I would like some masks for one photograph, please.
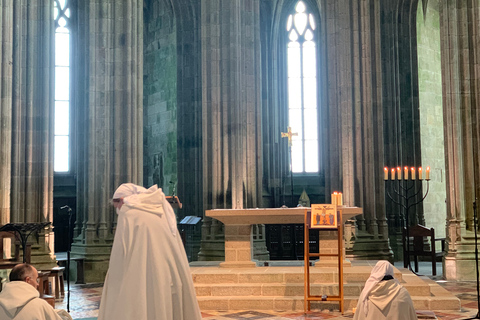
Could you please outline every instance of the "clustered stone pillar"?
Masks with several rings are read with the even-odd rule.
[[[0,197],[0,224],[11,222],[25,223],[53,221],[53,57],[53,2],[48,0],[4,0],[0,2],[1,28],[1,95],[0,120],[2,124],[0,128],[0,181],[1,186]],[[33,242],[32,261],[38,268],[47,268],[55,265],[53,257],[53,233],[51,227],[39,233],[38,241],[28,239]]]
[[[110,202],[113,192],[121,183],[130,182],[142,185],[143,152],[143,0],[116,1],[112,0],[77,1],[78,18],[76,28],[78,37],[74,47],[78,60],[77,67],[74,71],[78,88],[75,105],[78,132],[77,137],[78,154],[77,161],[78,178],[77,191],[77,217],[71,254],[85,256],[85,278],[86,282],[103,281],[108,267],[108,261],[115,227],[116,215]]]
[[[204,205],[205,209],[220,208],[255,208],[261,196],[262,167],[261,162],[261,77],[260,54],[260,13],[258,1],[242,0],[218,1],[202,1],[201,8],[203,94],[202,99],[203,118],[202,127]],[[200,260],[223,259],[223,225],[206,217],[204,221],[201,249],[199,256]],[[268,258],[264,239],[262,236],[257,242],[261,249],[256,258]],[[262,225],[260,234],[264,234]]]
[[[480,98],[480,88],[478,84],[480,75],[480,49],[478,45],[480,41],[480,3],[476,1],[458,0],[441,1],[440,10],[441,42],[443,90],[443,105],[445,128],[446,175],[447,191],[447,228],[446,232],[447,254],[444,261],[444,273],[447,279],[466,280],[474,280],[476,275],[472,271],[475,265],[474,244],[473,203],[477,199],[477,214],[479,205],[478,200],[480,196],[480,122],[480,112],[478,105]]]
[[[12,130],[12,106],[13,68],[12,64],[13,54],[13,6],[14,0],[1,2],[0,11],[2,17],[10,17],[10,19],[2,19],[1,23],[1,27],[3,31],[0,35],[1,46],[0,57],[0,92],[1,96],[0,105],[0,138],[0,224],[2,225],[10,222],[10,204],[11,188]]]
[[[325,10],[325,40],[327,44],[328,68],[328,140],[326,144],[326,190],[339,190],[343,191],[345,205],[362,207],[364,214],[358,220],[359,231],[355,232],[349,229],[348,235],[355,236],[355,241],[347,239],[346,256],[360,259],[364,258],[388,259],[392,257],[388,242],[388,231],[384,207],[384,186],[382,166],[384,153],[383,146],[383,130],[381,54],[380,25],[381,8],[379,1],[364,1],[341,0],[337,1],[328,1]]]

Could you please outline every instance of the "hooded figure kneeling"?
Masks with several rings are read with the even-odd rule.
[[[416,320],[417,318],[415,310],[413,306],[413,302],[408,292],[393,276],[394,275],[393,266],[387,261],[378,261],[371,273],[359,298],[355,314],[353,320],[381,320],[385,319],[392,320]]]

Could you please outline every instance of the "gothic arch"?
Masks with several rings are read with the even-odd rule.
[[[282,35],[284,31],[287,18],[299,0],[279,0],[274,2],[266,1],[261,1],[261,9],[262,23],[261,28],[262,46],[262,58],[264,98],[262,115],[263,119],[263,125],[262,130],[263,134],[264,180],[263,186],[264,190],[264,207],[277,207],[288,202],[287,205],[296,205],[294,199],[297,199],[302,191],[302,186],[298,186],[298,181],[295,182],[294,198],[288,201],[290,192],[288,148],[285,142],[281,140],[280,135],[281,131],[285,131],[288,126],[288,115],[286,77],[286,36]],[[319,121],[319,131],[325,127],[326,116],[320,117],[321,113],[326,114],[324,107],[327,101],[326,78],[324,38],[323,30],[325,22],[322,16],[320,1],[304,0],[315,16],[317,25],[316,36],[317,40],[317,72],[318,90],[317,94]],[[318,174],[308,177],[308,184],[316,189],[313,196],[315,201],[323,201],[322,194],[324,180],[323,176],[325,168],[323,157],[324,153],[320,151],[320,170]],[[325,137],[327,133],[322,131],[321,135]],[[323,149],[321,141],[319,149]]]

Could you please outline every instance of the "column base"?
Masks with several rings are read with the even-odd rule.
[[[456,242],[456,252],[447,252],[443,259],[443,265],[444,277],[448,280],[465,281],[477,279],[475,271],[476,266],[475,245],[474,237],[472,232],[466,231],[467,234],[461,238],[461,240]]]
[[[224,238],[220,240],[201,240],[200,247],[200,251],[198,254],[198,261],[220,261],[225,260],[225,245]]]
[[[389,245],[389,240],[380,238],[381,239],[376,239],[371,235],[367,233],[359,231],[357,235],[352,248],[350,249],[346,249],[346,258],[354,260],[387,260],[393,263],[393,253]]]
[[[110,244],[76,244],[72,244],[71,255],[74,256],[80,256],[85,258],[84,265],[84,279],[86,283],[99,282],[104,282],[109,265],[109,262],[112,245]],[[71,263],[70,267],[72,274],[72,278],[76,277],[77,272],[76,267],[76,263]]]

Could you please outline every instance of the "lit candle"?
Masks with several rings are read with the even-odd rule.
[[[430,168],[431,167],[427,166],[426,171],[426,180],[430,180]]]
[[[404,179],[407,180],[408,180],[408,167],[404,167]]]
[[[391,179],[394,180],[395,178],[395,170],[393,167],[391,170]]]
[[[419,167],[418,171],[419,179],[420,180],[422,180],[422,167]]]
[[[384,167],[384,180],[388,180],[388,168],[386,167]]]
[[[337,192],[333,192],[335,193],[332,193],[332,204],[335,205],[337,204]]]
[[[340,191],[338,194],[338,200],[337,205],[338,205],[342,206],[343,204],[343,195]]]
[[[415,167],[411,167],[411,179],[414,180],[416,179],[416,176]]]
[[[397,179],[400,180],[401,180],[401,168],[399,167],[397,167]]]

